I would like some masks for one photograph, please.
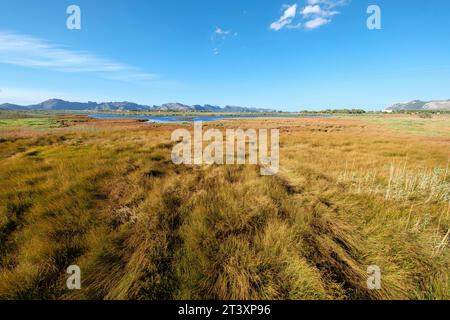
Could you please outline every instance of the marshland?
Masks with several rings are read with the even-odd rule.
[[[176,165],[171,161],[172,132],[181,128],[193,131],[192,123],[146,123],[133,119],[97,119],[74,115],[31,115],[26,113],[0,112],[0,299],[374,299],[450,299],[450,167],[450,115],[434,115],[429,118],[406,114],[342,115],[331,117],[228,119],[203,124],[205,129],[280,129],[280,168],[275,176],[261,176],[259,165]],[[67,267],[78,265],[82,271],[81,290],[67,290]],[[380,266],[382,287],[378,290],[369,290],[367,268],[374,265]]]

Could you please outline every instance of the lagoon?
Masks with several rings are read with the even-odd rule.
[[[241,119],[264,118],[302,118],[329,117],[332,115],[327,115],[319,114],[321,115],[301,114],[257,114],[219,115],[196,115],[192,116],[188,115],[163,115],[159,116],[137,115],[109,114],[105,113],[100,113],[96,114],[87,114],[87,116],[97,119],[139,119],[146,120],[153,123],[169,123],[192,122],[202,121],[205,122],[210,122],[224,120]]]

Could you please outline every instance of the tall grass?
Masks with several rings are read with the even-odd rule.
[[[51,128],[44,132],[27,128],[11,129],[0,143],[0,298],[8,299],[450,299],[450,254],[448,248],[450,224],[450,203],[448,197],[449,174],[445,169],[448,157],[440,141],[398,137],[361,124],[359,120],[331,119],[283,120],[285,119],[219,123],[219,127],[279,127],[281,131],[281,168],[279,176],[261,177],[257,166],[175,166],[170,159],[172,126],[111,123],[81,123],[65,128]],[[82,269],[82,289],[77,291],[66,290],[66,268],[73,263]],[[379,265],[382,271],[382,290],[369,290],[366,283],[368,265]]]
[[[387,200],[424,199],[427,203],[433,200],[440,201],[450,201],[450,184],[449,167],[443,168],[442,167],[409,169],[405,160],[405,164],[391,163],[388,168],[362,168],[358,169],[350,168],[346,168],[338,177],[338,183],[343,183],[349,185],[352,192],[373,194],[378,195],[384,195]]]

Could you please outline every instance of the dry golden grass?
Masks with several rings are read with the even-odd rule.
[[[26,126],[0,127],[0,298],[8,299],[450,299],[450,253],[448,247],[450,228],[449,175],[450,139],[400,132],[357,118],[297,119],[281,119],[226,121],[206,125],[219,128],[281,128],[281,167],[278,176],[261,177],[257,166],[175,166],[170,159],[171,147],[170,134],[178,126],[147,124],[126,120],[103,121],[74,118],[61,127],[44,129]],[[73,263],[82,269],[82,289],[77,291],[66,290],[66,268]],[[368,265],[379,265],[382,271],[382,290],[369,290],[366,285]]]

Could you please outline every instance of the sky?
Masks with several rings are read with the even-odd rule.
[[[0,6],[0,103],[34,104],[52,98],[83,102],[128,101],[149,105],[172,102],[270,108],[287,111],[318,110],[329,108],[362,108],[368,110],[380,110],[393,103],[414,100],[450,100],[450,0],[300,0],[296,1],[276,0],[73,0],[2,0]],[[381,9],[381,29],[369,30],[367,8],[375,4]],[[76,5],[81,10],[80,29],[69,29],[67,24],[74,26],[73,11],[66,12],[70,5]]]

